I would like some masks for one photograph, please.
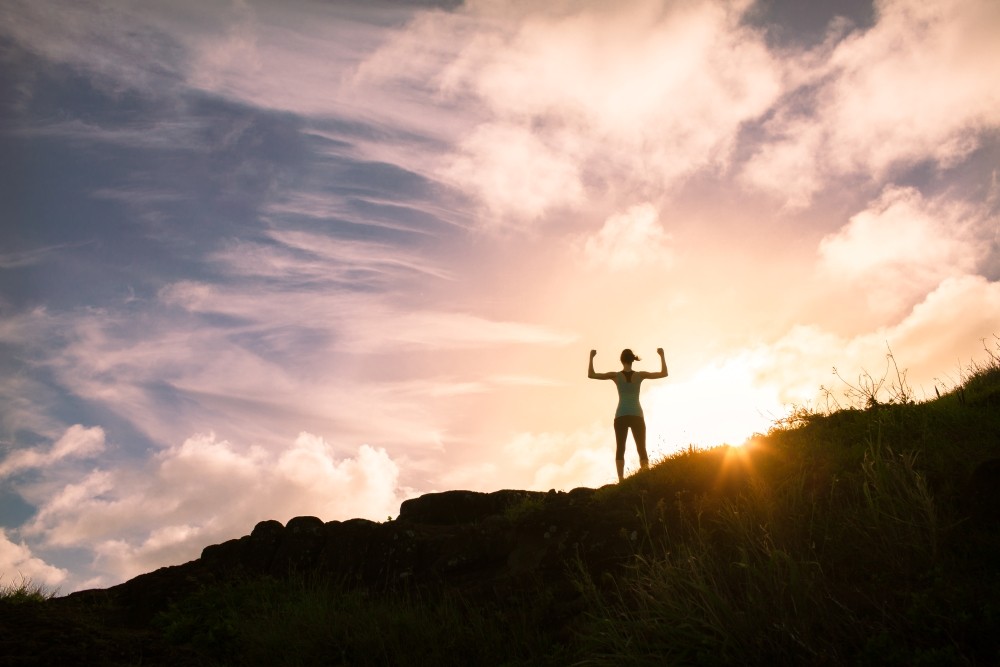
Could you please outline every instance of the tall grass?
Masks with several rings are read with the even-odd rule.
[[[15,604],[30,602],[41,602],[50,599],[56,595],[57,591],[49,588],[42,584],[34,582],[30,577],[19,575],[19,580],[4,584],[0,577],[0,601]]]
[[[928,403],[916,403],[889,353],[894,377],[888,382],[863,376],[847,396],[857,404],[822,415],[803,411],[745,447],[682,451],[622,483],[599,490],[592,511],[624,516],[633,510],[641,528],[627,538],[636,552],[624,569],[591,574],[581,559],[574,575],[587,609],[572,625],[554,629],[544,616],[562,593],[543,582],[532,589],[537,596],[503,604],[487,595],[475,598],[448,591],[377,594],[356,589],[318,573],[218,584],[180,602],[159,618],[162,629],[173,642],[199,650],[205,664],[276,665],[886,665],[1000,665],[1000,534],[994,525],[972,523],[962,508],[963,486],[974,466],[1000,453],[1000,341],[989,362],[972,367],[962,386]],[[506,511],[511,524],[547,511],[545,501],[534,497]]]
[[[256,578],[212,586],[174,606],[157,620],[169,641],[200,651],[205,664],[288,666],[313,665],[441,665],[447,665],[564,664],[557,648],[541,629],[541,619],[532,617],[528,604],[516,610],[500,610],[493,606],[470,603],[457,594],[422,595],[415,593],[376,594],[347,587],[332,577],[314,573],[292,575],[286,578]]]
[[[666,481],[684,486],[675,473],[681,469],[694,493],[677,492],[672,505],[661,495],[654,520],[646,522],[647,535],[633,562],[620,577],[595,581],[582,568],[578,580],[589,601],[589,625],[583,634],[585,665],[857,665],[1000,664],[1000,567],[1000,542],[994,527],[970,525],[958,509],[963,481],[977,462],[1000,455],[1000,411],[990,409],[1000,386],[1000,356],[993,355],[989,363],[974,366],[963,388],[928,404],[913,404],[908,390],[896,390],[894,401],[876,400],[879,381],[862,385],[863,405],[821,415],[801,415],[757,440],[743,455],[746,480],[726,491],[697,480],[720,479],[733,449],[680,453],[643,477],[625,481],[646,491]]]
[[[805,498],[805,485],[788,485],[777,491],[759,482],[737,497],[726,501],[709,517],[699,513],[696,500],[687,507],[686,533],[667,536],[658,554],[638,556],[628,572],[610,592],[583,577],[593,611],[588,664],[605,665],[846,664],[865,658],[870,642],[890,637],[905,647],[922,620],[897,616],[896,611],[908,603],[897,599],[898,591],[912,589],[913,580],[933,571],[938,562],[940,528],[934,503],[922,474],[915,469],[913,454],[898,455],[874,445],[868,451],[853,480],[836,482],[822,499]],[[905,659],[919,659],[922,655],[919,645]]]

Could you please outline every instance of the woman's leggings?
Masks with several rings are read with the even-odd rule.
[[[616,417],[614,421],[614,427],[616,442],[616,460],[624,460],[625,449],[628,430],[630,427],[637,447],[641,465],[645,466],[648,461],[645,442],[646,426],[643,416],[628,415],[624,416]]]

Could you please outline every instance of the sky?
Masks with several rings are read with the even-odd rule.
[[[248,534],[257,521],[312,514],[326,520],[394,517],[405,498],[447,489],[568,489],[614,482],[614,385],[585,377],[590,349],[598,371],[616,370],[621,349],[635,349],[638,370],[659,370],[655,349],[664,348],[670,376],[642,385],[652,459],[686,448],[740,443],[799,408],[819,410],[851,402],[843,394],[866,373],[882,378],[890,351],[917,401],[954,387],[1000,331],[1000,4],[993,0],[896,0],[802,3],[797,0],[553,0],[390,1],[4,0],[0,10],[0,583],[26,578],[63,592],[115,584],[144,572],[197,558],[204,546]],[[639,463],[630,442],[625,466]]]

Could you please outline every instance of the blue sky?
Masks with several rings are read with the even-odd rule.
[[[28,576],[64,591],[112,584],[150,569],[195,558],[203,546],[248,533],[256,521],[310,514],[329,519],[392,517],[405,497],[442,489],[569,488],[613,482],[612,388],[585,378],[587,352],[596,347],[598,370],[613,370],[622,347],[633,347],[650,365],[664,346],[671,376],[643,389],[654,457],[686,446],[738,442],[800,405],[824,408],[822,385],[844,400],[832,366],[848,378],[883,372],[890,347],[919,399],[951,386],[1000,329],[998,228],[1000,88],[992,63],[1000,62],[1000,6],[989,0],[850,2],[519,2],[24,2],[9,0],[0,12],[0,576]]]

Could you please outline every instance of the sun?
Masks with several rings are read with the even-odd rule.
[[[708,447],[725,444],[741,448],[754,434],[766,432],[784,411],[774,387],[761,383],[751,359],[742,356],[711,364],[695,371],[688,377],[678,377],[672,382],[651,386],[643,401],[650,432],[656,434],[655,440],[662,440],[666,454],[691,445]]]

